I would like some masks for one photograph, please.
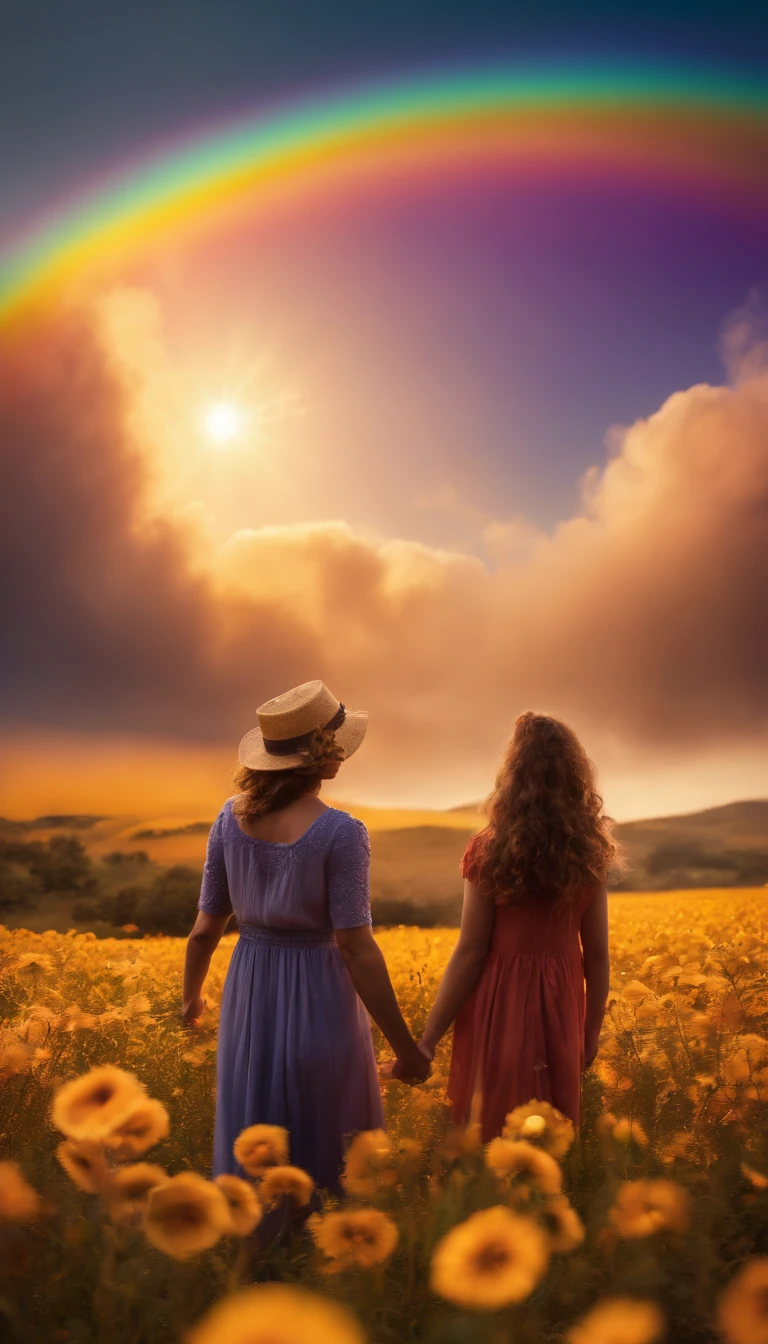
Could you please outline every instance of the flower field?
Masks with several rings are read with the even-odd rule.
[[[238,1156],[249,1177],[208,1180],[213,1128],[217,1009],[234,935],[221,941],[205,988],[209,1007],[196,1029],[183,1028],[179,1018],[183,939],[98,940],[92,935],[0,931],[0,1337],[18,1341],[129,1344],[375,1344],[411,1340],[434,1344],[566,1341],[570,1344],[768,1343],[768,891],[709,891],[615,896],[611,903],[613,986],[598,1062],[584,1080],[584,1119],[579,1133],[543,1102],[512,1111],[502,1136],[483,1149],[473,1127],[459,1132],[447,1124],[444,1090],[448,1043],[421,1089],[386,1084],[387,1132],[359,1135],[348,1149],[343,1205],[314,1198],[310,1178],[290,1163],[290,1135],[256,1125],[238,1139]],[[419,1031],[457,932],[398,928],[378,934],[405,1016]]]

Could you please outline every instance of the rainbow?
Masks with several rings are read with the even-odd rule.
[[[231,208],[267,212],[278,202],[310,207],[318,191],[362,190],[414,175],[422,182],[438,175],[470,173],[475,168],[507,174],[587,174],[703,196],[709,203],[768,215],[768,89],[710,69],[697,71],[593,61],[581,63],[492,65],[398,77],[243,116],[158,151],[56,211],[0,252],[0,324],[40,305],[69,283],[104,273],[176,229],[199,227]]]

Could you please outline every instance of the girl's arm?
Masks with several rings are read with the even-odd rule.
[[[209,968],[212,955],[222,936],[230,915],[217,916],[199,910],[195,924],[187,940],[182,995],[182,1019],[187,1026],[201,1016],[205,1005],[200,993]]]
[[[610,965],[608,935],[608,914],[607,887],[602,885],[581,918],[580,930],[586,986],[585,1047],[584,1068],[589,1067],[593,1063],[598,1051],[600,1032],[603,1020],[610,987]]]
[[[430,1062],[419,1051],[403,1018],[393,990],[384,958],[373,936],[370,900],[370,840],[364,823],[350,817],[337,830],[326,860],[330,920],[333,927],[337,945],[344,960],[357,994],[397,1056],[398,1075],[402,1081],[423,1082],[430,1072]]]
[[[188,938],[186,953],[182,995],[182,1019],[188,1025],[201,1016],[204,1005],[200,992],[207,974],[213,952],[221,938],[232,911],[223,844],[223,828],[225,812],[223,807],[214,822],[208,836],[196,922]]]
[[[485,961],[495,920],[495,905],[469,881],[465,879],[460,935],[441,982],[435,1002],[428,1018],[419,1046],[431,1059],[439,1042],[451,1026],[476,984]]]
[[[372,1018],[396,1054],[397,1076],[403,1081],[424,1081],[430,1073],[430,1062],[417,1046],[400,1011],[382,952],[375,941],[370,924],[357,927],[335,929],[336,941],[358,995]]]

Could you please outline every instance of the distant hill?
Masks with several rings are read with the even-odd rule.
[[[193,835],[203,835],[207,837],[213,823],[209,820],[193,822],[173,827],[159,828],[149,828],[137,830],[132,833],[130,839],[134,841],[145,840],[160,840],[173,837]]]
[[[625,823],[616,826],[616,835],[630,863],[630,871],[618,890],[659,890],[740,885],[753,886],[768,882],[768,799],[734,803],[696,813]],[[460,913],[462,884],[459,867],[464,848],[474,828],[441,828],[425,826],[371,832],[372,857],[371,880],[374,911],[382,919],[391,906],[399,922],[408,922],[408,905],[431,912],[433,906],[443,915]],[[467,814],[470,807],[455,810]]]
[[[428,910],[435,914],[434,922],[454,922],[460,913],[463,884],[460,874],[460,861],[473,830],[428,826],[376,831],[371,832],[371,892],[374,917],[381,922],[407,922],[409,909]]]
[[[188,904],[191,928],[209,823],[187,818],[107,818],[57,815],[28,821],[0,821],[0,922],[36,928],[96,927],[102,933],[110,926],[95,911],[128,892],[135,901],[146,891],[170,911],[167,882],[176,883],[174,899]],[[630,871],[619,890],[664,890],[768,885],[768,800],[749,800],[687,814],[634,821],[617,825],[617,837],[629,859]],[[371,890],[375,922],[432,925],[458,921],[462,895],[460,861],[469,837],[483,824],[476,808],[464,807],[445,812],[349,807],[349,811],[365,820],[372,841]],[[185,922],[186,906],[173,917]],[[118,924],[137,921],[120,917]]]
[[[674,887],[761,885],[768,882],[768,800],[752,800],[728,804],[694,813],[623,823],[617,826],[616,833],[631,866],[631,871],[623,885],[627,889],[670,889]]]
[[[4,831],[65,830],[73,831],[90,829],[98,823],[110,819],[104,816],[88,814],[57,814],[40,816],[30,820],[13,820],[0,817],[0,830]]]
[[[744,847],[762,846],[768,842],[768,800],[753,800],[732,803],[697,812],[622,823],[617,826],[617,834],[629,853],[642,857],[650,847],[673,836],[677,839],[705,841],[708,848],[715,849],[731,846]]]

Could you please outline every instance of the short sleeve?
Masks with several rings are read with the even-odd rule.
[[[461,861],[461,876],[473,884],[477,882],[483,858],[481,836],[478,834],[470,838]]]
[[[218,917],[233,913],[224,856],[223,836],[224,809],[222,809],[212,826],[208,838],[205,863],[203,871],[200,895],[197,909]]]
[[[336,831],[326,861],[330,921],[334,929],[351,928],[372,924],[370,904],[370,842],[367,829],[363,823],[350,816]]]

